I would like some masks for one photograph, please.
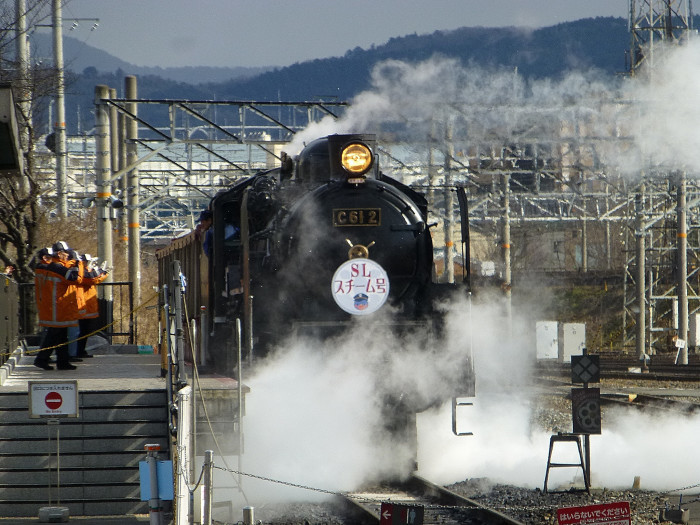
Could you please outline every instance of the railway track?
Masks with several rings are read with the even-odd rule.
[[[673,362],[672,356],[652,356],[651,362],[645,367],[636,359],[628,357],[613,357],[600,355],[600,378],[617,379],[633,379],[640,382],[669,381],[700,381],[700,363],[695,355],[688,365],[678,365]],[[571,364],[552,361],[539,361],[535,370],[540,373],[555,375],[565,378],[569,378],[571,374]]]
[[[700,403],[685,400],[671,399],[667,397],[634,393],[636,394],[601,394],[601,403],[610,406],[614,405],[634,407],[644,410],[649,409],[661,412],[675,413],[679,414],[688,415],[700,412]]]
[[[459,495],[418,476],[413,476],[405,482],[393,484],[387,484],[348,494],[344,497],[347,508],[351,509],[356,523],[389,525],[393,523],[421,523],[417,517],[423,512],[423,523],[427,525],[435,524],[454,525],[524,525],[523,523],[497,511],[484,506],[474,501]],[[404,518],[401,522],[394,517],[404,509],[408,512],[414,511],[415,521]]]
[[[700,412],[700,397],[696,388],[687,384],[683,386],[679,385],[677,381],[661,381],[651,384],[646,381],[637,381],[636,375],[628,382],[623,382],[622,386],[618,384],[605,386],[600,395],[601,405],[610,406],[621,406],[639,409],[687,415],[695,414]],[[570,389],[582,386],[578,384],[573,384],[561,378],[549,378],[539,378],[538,383],[545,388],[550,389],[550,393],[557,393],[570,399]],[[594,383],[594,387],[601,386]]]

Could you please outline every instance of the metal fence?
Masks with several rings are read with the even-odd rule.
[[[100,326],[105,327],[102,332],[108,339],[111,344],[113,336],[121,336],[127,338],[127,344],[135,344],[136,337],[133,310],[134,311],[133,282],[102,282],[97,287],[111,288],[110,292],[103,294],[112,298],[112,300],[100,299]]]
[[[28,308],[20,308],[20,291],[24,292],[26,297],[31,297],[29,288],[35,288],[33,283],[17,283],[9,278],[4,278],[0,287],[0,349],[2,353],[0,360],[0,365],[4,363],[7,358],[8,348],[10,353],[17,347],[22,339],[26,339],[30,346],[39,344],[40,338],[35,334],[26,333],[26,327],[34,326],[29,317],[37,314]],[[109,287],[111,293],[105,294],[112,300],[99,300],[100,322],[100,333],[111,343],[114,336],[126,337],[126,344],[135,344],[136,335],[133,311],[133,284],[129,282],[102,282],[98,287]]]

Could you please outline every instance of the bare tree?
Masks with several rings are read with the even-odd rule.
[[[0,6],[0,56],[5,60],[15,60],[15,45],[18,35],[16,30],[18,21],[17,2],[9,0],[5,0]],[[39,24],[50,18],[50,12],[51,0],[25,0],[25,23],[28,31],[30,31]],[[7,66],[3,61],[2,65]]]
[[[55,89],[55,69],[48,67],[21,63],[16,50],[19,32],[17,23],[20,4],[24,4],[26,27],[30,28],[47,16],[46,7],[50,5],[50,0],[27,0],[23,2],[6,2],[0,6],[0,81],[10,83],[13,89],[20,144],[24,161],[23,170],[15,176],[0,177],[0,260],[3,264],[14,268],[13,275],[20,284],[33,282],[34,273],[30,263],[39,246],[39,233],[46,211],[41,207],[42,197],[52,188],[41,177],[37,164],[35,143],[37,138],[31,116],[40,113]],[[20,301],[26,325],[22,327],[24,333],[32,333],[34,329],[35,309],[32,286],[23,286]]]

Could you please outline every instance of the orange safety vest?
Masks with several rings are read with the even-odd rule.
[[[76,285],[75,294],[74,298],[76,303],[77,319],[81,319],[85,306],[84,296],[82,284],[79,285]],[[82,268],[82,272],[83,278],[82,282],[85,282],[86,275],[82,261],[73,260],[69,260],[64,262],[62,260],[60,264],[64,264],[67,267],[75,267]]]
[[[81,319],[96,318],[99,316],[99,304],[97,296],[97,289],[96,285],[100,283],[106,279],[108,275],[106,272],[100,273],[96,270],[91,270],[84,276],[82,285],[81,286],[84,305],[80,313]]]
[[[35,270],[35,287],[36,299],[39,315],[39,325],[45,327],[61,327],[76,326],[78,322],[78,308],[77,285],[82,283],[83,277],[83,265],[64,266],[58,259],[54,259],[50,264],[40,263]]]

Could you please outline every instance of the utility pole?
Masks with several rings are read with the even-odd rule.
[[[96,158],[95,172],[96,176],[96,191],[95,202],[97,213],[97,227],[98,257],[109,265],[113,265],[111,216],[112,210],[109,202],[111,195],[111,186],[109,182],[111,178],[109,110],[105,101],[109,98],[109,87],[99,84],[95,89],[95,109],[96,119],[95,136]],[[98,289],[99,297],[103,302],[104,309],[102,309],[107,319],[112,319],[112,303],[113,295],[111,286],[100,286]],[[105,282],[112,282],[112,272],[109,272]]]
[[[119,141],[120,137],[119,130],[119,123],[118,112],[116,106],[110,105],[109,117],[110,119],[110,162],[112,173],[119,171]],[[109,99],[117,99],[117,90],[113,88],[110,88],[109,93]]]
[[[26,0],[16,0],[15,7],[16,5],[16,59],[19,69],[18,104],[21,109],[22,117],[26,121],[21,123],[20,130],[20,146],[23,151],[28,151],[29,137],[32,119],[30,97],[29,91],[30,87],[29,78],[29,63],[30,57],[27,33],[27,22],[26,17],[27,11],[26,4]],[[21,176],[22,186],[23,191],[28,192],[29,189],[27,177]]]
[[[56,182],[57,210],[59,218],[67,218],[66,161],[66,134],[64,88],[64,73],[62,21],[62,13],[61,0],[53,0],[53,31],[54,65],[56,69],[56,120],[54,124],[56,161]]]
[[[587,235],[587,225],[586,202],[586,198],[585,194],[582,189],[582,216],[581,225],[582,229],[581,242],[581,269],[584,274],[588,271]]]
[[[688,330],[688,307],[687,284],[687,216],[686,193],[686,179],[685,172],[681,171],[678,175],[677,202],[677,250],[678,272],[677,278],[678,300],[678,322],[679,356],[676,364],[684,365],[688,365],[688,346],[687,342]]]
[[[446,122],[445,137],[445,181],[444,198],[445,208],[444,231],[444,245],[445,282],[450,283],[454,283],[454,252],[453,229],[454,217],[453,219],[454,199],[454,194],[452,190],[453,178],[452,162],[454,155],[453,130],[453,123],[450,119]]]
[[[126,138],[126,117],[123,113],[119,112],[117,117],[118,129],[118,162],[117,171],[121,171],[125,169],[127,165]],[[123,210],[118,219],[119,223],[118,229],[119,233],[119,239],[123,248],[127,248],[128,238],[128,215],[127,210]],[[126,200],[128,193],[128,177],[124,173],[117,182],[122,200]]]
[[[128,260],[129,280],[133,283],[134,305],[141,305],[140,279],[140,231],[139,200],[140,182],[138,168],[134,167],[128,172],[127,189],[128,237]],[[135,165],[138,159],[137,145],[138,133],[138,121],[134,118],[126,118],[126,139],[127,165]],[[126,76],[125,81],[125,89],[126,99],[133,101],[137,99],[137,80],[135,76]],[[127,102],[127,110],[132,116],[137,116],[138,106],[136,102]],[[133,329],[134,334],[138,334],[137,327],[137,320],[135,316]]]
[[[115,105],[111,104],[109,108],[110,136],[110,161],[111,173],[113,174],[119,171],[119,158],[120,152],[119,141],[121,137],[120,132],[120,123],[119,114]],[[113,205],[109,208],[111,213],[110,224],[112,241],[114,242],[114,238],[120,239],[119,234],[119,226],[118,217],[124,216],[124,212],[117,212]],[[110,99],[117,99],[117,90],[112,87],[109,91]],[[109,190],[113,192],[120,181],[114,181]]]
[[[506,172],[503,176],[503,214],[502,221],[503,225],[502,238],[503,259],[504,265],[503,282],[502,286],[505,297],[506,320],[509,339],[512,335],[512,277],[511,254],[510,204],[510,174]]]
[[[645,293],[646,286],[645,279],[645,254],[646,250],[645,241],[645,230],[644,189],[644,183],[640,187],[640,193],[636,195],[635,201],[636,215],[635,235],[636,239],[636,260],[637,264],[636,273],[636,295],[638,308],[637,315],[636,349],[638,357],[641,362],[643,367],[646,367],[645,343],[646,333],[646,316]]]

